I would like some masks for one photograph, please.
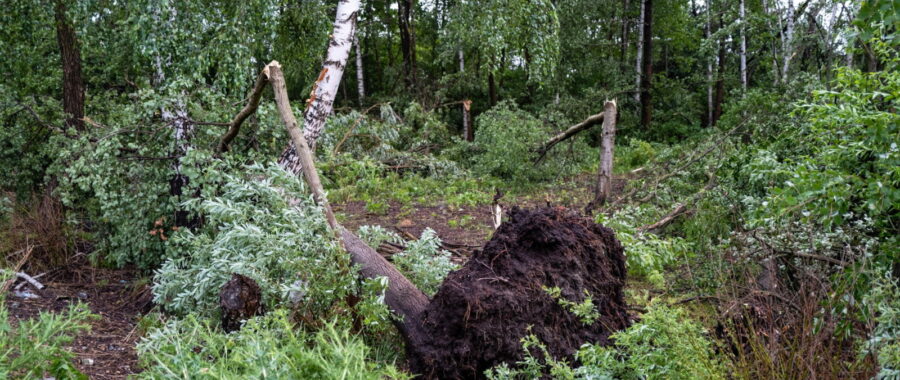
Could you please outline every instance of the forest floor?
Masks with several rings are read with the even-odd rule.
[[[35,317],[41,312],[61,312],[71,304],[81,301],[88,305],[92,313],[100,318],[91,321],[91,330],[77,336],[69,348],[76,355],[75,366],[91,379],[124,379],[129,375],[140,371],[135,347],[142,333],[139,327],[141,317],[152,309],[149,277],[132,269],[113,269],[92,267],[83,255],[64,267],[54,269],[39,278],[47,288],[37,291],[27,285],[21,289],[34,293],[37,298],[22,298],[9,294],[5,300],[12,322]],[[399,232],[405,239],[417,239],[426,228],[432,228],[444,242],[460,249],[453,250],[455,263],[463,264],[474,249],[480,248],[491,236],[493,232],[491,204],[457,207],[438,202],[401,204],[392,201],[384,214],[367,212],[364,202],[350,201],[333,205],[340,222],[353,231],[364,225],[377,225]],[[585,173],[574,177],[559,180],[524,194],[504,197],[499,201],[505,213],[512,206],[527,208],[550,205],[567,207],[580,211],[592,199],[595,174]],[[622,177],[615,177],[612,194],[620,194],[629,179]]]

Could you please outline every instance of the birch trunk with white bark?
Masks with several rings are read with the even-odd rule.
[[[635,67],[636,73],[634,98],[636,102],[640,100],[640,89],[642,69],[643,48],[644,34],[644,24],[645,6],[645,2],[641,0],[641,9],[637,28],[639,33],[637,41],[636,58],[636,63]]]
[[[307,100],[304,118],[303,133],[310,147],[314,150],[317,138],[321,135],[327,116],[331,114],[337,92],[349,55],[355,33],[356,15],[360,7],[361,0],[340,0],[338,4],[333,28],[322,70],[319,75]],[[285,149],[279,160],[279,164],[287,170],[298,175],[301,171],[301,165],[292,142],[289,147]]]
[[[782,74],[781,76],[784,82],[787,83],[789,68],[793,53],[792,51],[794,26],[794,19],[793,0],[787,0],[786,21],[786,26],[784,34],[783,32],[782,45],[783,59]]]
[[[363,58],[362,54],[362,50],[360,45],[358,36],[354,32],[354,40],[356,60],[356,73],[357,81],[358,99],[360,104],[363,104],[365,97],[364,72]]]
[[[748,87],[747,64],[746,30],[745,25],[746,21],[745,12],[745,0],[740,0],[740,26],[741,36],[740,59],[741,82],[743,91],[746,92]]]

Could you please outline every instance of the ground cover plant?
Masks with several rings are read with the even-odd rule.
[[[826,0],[633,1],[561,0],[383,1],[349,0],[210,2],[7,0],[0,18],[0,284],[0,378],[300,378],[682,379],[764,378],[900,378],[900,118],[897,113],[900,90],[900,17],[895,2]]]

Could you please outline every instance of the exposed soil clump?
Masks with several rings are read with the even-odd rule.
[[[608,344],[610,334],[629,325],[623,294],[626,272],[623,248],[611,229],[596,224],[572,211],[561,207],[529,210],[514,208],[508,214],[508,221],[503,223],[481,250],[476,251],[465,266],[449,275],[423,314],[423,331],[429,340],[410,348],[411,369],[427,378],[483,378],[484,371],[502,362],[513,364],[524,357],[521,338],[533,333],[555,357],[570,357],[585,342]],[[587,326],[549,295],[542,287],[560,287],[562,298],[580,303],[589,291],[601,318]]]

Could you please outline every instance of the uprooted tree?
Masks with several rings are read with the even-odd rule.
[[[533,210],[511,209],[508,221],[499,227],[492,238],[482,249],[477,251],[463,268],[450,274],[431,300],[387,260],[336,221],[327,200],[314,164],[313,154],[290,107],[281,67],[276,61],[266,66],[260,76],[272,84],[276,103],[292,142],[299,167],[317,202],[324,210],[329,226],[363,277],[370,278],[384,277],[389,280],[384,299],[386,304],[397,316],[395,324],[405,341],[412,370],[429,378],[475,378],[483,376],[484,371],[500,363],[514,363],[524,356],[520,340],[531,333],[547,345],[548,352],[557,357],[571,356],[583,342],[608,343],[610,334],[627,326],[629,322],[622,292],[626,274],[623,249],[611,230],[564,208],[550,208]],[[593,302],[599,314],[587,320],[565,307],[565,303]],[[250,95],[250,105],[254,110],[259,101],[259,93]],[[258,80],[253,92],[262,90]]]

